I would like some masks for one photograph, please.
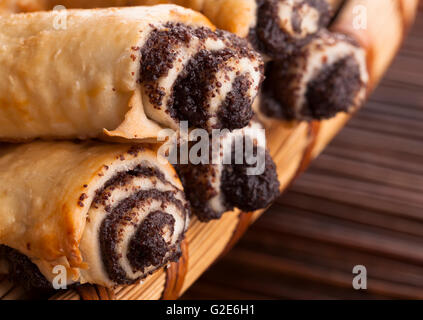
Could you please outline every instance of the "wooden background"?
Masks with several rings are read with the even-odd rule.
[[[299,178],[268,212],[257,221],[231,253],[211,267],[184,295],[184,299],[320,299],[423,298],[423,7],[420,3],[419,15],[411,33],[388,73],[367,104],[349,123],[306,173]],[[355,291],[352,287],[352,270],[355,265],[365,265],[368,273],[368,291]]]

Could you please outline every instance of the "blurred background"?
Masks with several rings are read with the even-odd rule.
[[[275,205],[256,222],[233,250],[208,270],[182,298],[189,299],[369,299],[400,298],[423,299],[423,7],[421,3],[419,13],[415,24],[403,47],[383,81],[365,106],[343,130],[325,151],[312,165],[280,198]],[[354,291],[352,283],[354,277],[352,270],[355,265],[365,265],[368,277],[367,290]]]

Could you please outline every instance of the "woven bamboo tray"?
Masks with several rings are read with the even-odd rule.
[[[71,289],[51,295],[49,298],[55,300],[110,300],[114,299],[133,300],[177,299],[221,256],[227,253],[248,228],[264,211],[250,213],[238,212],[227,212],[221,220],[205,224],[194,218],[188,231],[183,247],[183,255],[178,263],[172,263],[147,278],[141,283],[112,290],[97,286],[86,285],[76,289]],[[369,94],[375,87],[387,69],[398,50],[408,29],[413,21],[419,1],[415,0],[346,0],[331,29],[352,35],[366,48],[368,55],[368,62],[370,77]],[[333,119],[319,122],[289,124],[271,120],[266,128],[269,148],[276,163],[281,184],[282,191],[302,172],[306,169],[312,160],[319,155],[324,148],[347,122],[351,116],[342,114]],[[23,299],[34,298],[34,294],[12,284],[4,277],[0,277],[0,299]],[[367,9],[367,29],[357,31],[354,27],[354,8],[358,5],[364,5]]]

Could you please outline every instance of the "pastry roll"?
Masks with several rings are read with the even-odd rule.
[[[219,219],[223,213],[237,208],[248,212],[266,208],[279,196],[279,183],[275,165],[269,153],[266,149],[264,132],[260,124],[252,122],[248,127],[224,133],[209,144],[209,158],[197,164],[182,160],[175,167],[180,177],[188,199],[192,206],[193,212],[201,221],[205,222],[215,219]],[[196,144],[191,144],[191,152]]]
[[[250,30],[249,37],[250,41],[263,53],[272,59],[281,59],[295,52],[299,47],[303,46],[311,40],[318,31],[328,25],[332,16],[332,12],[327,0],[257,0],[257,19],[254,25]]]
[[[46,9],[46,1],[42,0],[1,0],[0,3],[0,14],[5,14],[21,12],[26,12],[37,11],[41,10]]]
[[[302,120],[325,119],[331,118],[339,112],[349,112],[360,106],[365,99],[368,77],[365,51],[351,39],[344,35],[321,31],[318,36],[298,53],[285,60],[270,63],[267,67],[266,80],[263,86],[259,104],[261,112],[268,116],[289,120]]]
[[[152,5],[162,3],[171,3],[186,7],[201,12],[211,20],[218,28],[229,31],[241,37],[249,39],[255,46],[259,50],[270,59],[281,58],[292,53],[297,47],[306,44],[316,32],[329,24],[333,11],[330,6],[335,0],[131,0],[127,1],[117,0],[59,0],[46,0],[49,9],[58,4],[63,5],[67,8],[82,8],[107,7],[127,5]]]
[[[119,284],[130,284],[146,276],[171,261],[178,260],[180,253],[180,245],[188,225],[190,209],[184,195],[182,186],[172,166],[159,158],[156,152],[141,146],[116,145],[88,142],[34,142],[29,144],[3,146],[0,152],[0,243],[0,270],[4,269],[18,280],[25,280],[32,286],[44,287],[51,284],[57,275],[57,267],[61,266],[66,271],[68,284],[92,283],[110,287]]]
[[[171,5],[162,6],[87,10],[71,10],[9,15],[0,19],[0,140],[12,141],[39,138],[103,138],[147,140],[156,138],[162,127],[178,130],[180,121],[188,121],[190,126],[208,130],[225,128],[230,130],[245,127],[252,117],[252,104],[262,80],[263,66],[259,55],[252,50],[247,42],[225,31],[212,31],[212,26],[204,16],[188,9]]]

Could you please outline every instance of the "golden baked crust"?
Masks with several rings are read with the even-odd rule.
[[[105,136],[109,137],[142,140],[156,137],[161,126],[146,117],[141,97],[142,93],[138,82],[141,54],[138,48],[145,39],[152,24],[179,22],[187,25],[213,27],[205,17],[188,9],[169,5],[155,7],[117,8],[97,10],[68,10],[63,21],[59,12],[39,12],[27,14],[8,15],[0,19],[0,139],[8,141],[12,140],[19,141],[33,137],[58,138],[89,138]],[[58,89],[56,82],[60,82],[60,91]]]
[[[104,187],[104,184],[118,173],[127,171],[136,166],[148,164],[158,168],[175,187],[182,190],[180,182],[172,166],[164,161],[159,161],[155,151],[144,148],[136,148],[123,144],[106,144],[95,142],[74,143],[70,142],[34,142],[29,144],[15,145],[3,145],[0,151],[0,228],[0,244],[10,247],[29,257],[48,279],[53,267],[60,264],[68,268],[73,279],[78,280],[80,269],[87,267],[84,257],[98,253],[91,253],[91,250],[80,248],[81,239],[88,237],[85,230],[90,224],[87,220],[87,215],[97,191]],[[91,232],[94,239],[90,237],[88,242],[93,245],[98,236],[97,232]]]
[[[161,4],[173,4],[189,8],[202,13],[210,19],[218,28],[229,31],[243,37],[247,37],[249,32],[250,28],[255,26],[256,20],[256,9],[257,7],[256,0],[44,0],[43,9],[51,9],[58,5],[62,5],[67,8],[99,8],[110,7],[133,6],[147,6]],[[12,2],[13,0],[8,0]]]
[[[204,2],[202,11],[218,28],[229,31],[236,34],[241,37],[247,37],[251,28],[255,26],[256,22],[256,11],[257,7],[256,0],[215,0],[213,1],[206,1]]]
[[[46,9],[47,5],[46,1],[44,0],[4,0],[0,1],[0,14],[14,13],[23,12],[28,12],[37,11],[41,10]]]

